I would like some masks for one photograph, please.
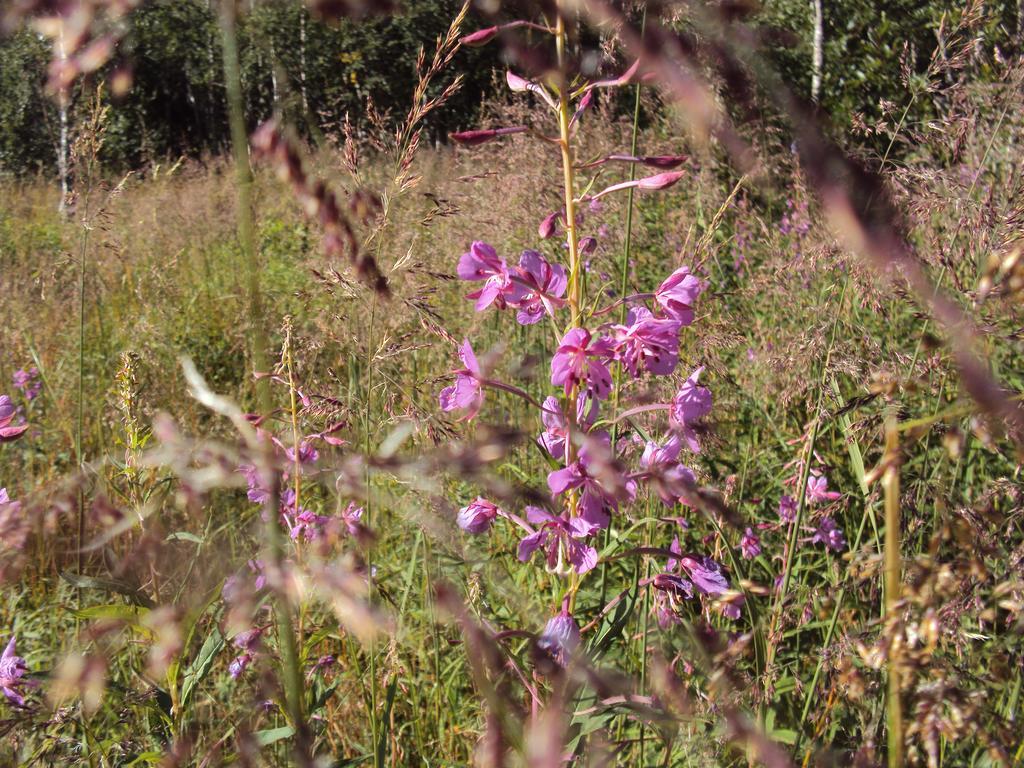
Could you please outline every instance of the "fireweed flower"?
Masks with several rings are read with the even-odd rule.
[[[508,304],[518,308],[517,319],[520,324],[529,325],[538,322],[545,312],[553,317],[556,308],[563,306],[565,302],[562,298],[566,290],[567,280],[565,269],[560,264],[550,264],[537,251],[527,250],[521,254],[520,261],[513,278],[516,284],[507,299]]]
[[[12,402],[9,396],[5,395],[0,395],[0,443],[13,441],[21,436],[28,428],[27,424],[11,425],[17,414],[17,409]]]
[[[538,549],[544,552],[547,568],[558,573],[566,572],[565,559],[577,574],[583,574],[597,566],[598,557],[597,550],[580,540],[589,535],[591,528],[586,522],[577,517],[571,519],[564,515],[556,516],[544,509],[529,506],[525,509],[528,521],[533,525],[539,526],[538,530],[525,536],[520,542],[518,548],[518,559],[523,562],[527,562]]]
[[[504,259],[498,256],[494,248],[488,244],[480,241],[474,241],[469,251],[461,256],[456,272],[461,279],[471,281],[483,281],[483,287],[468,294],[467,298],[476,300],[475,309],[481,312],[492,304],[501,309],[505,308],[507,296],[515,291],[507,264]]]
[[[569,426],[557,397],[549,396],[544,401],[541,415],[541,419],[545,429],[538,438],[538,442],[554,459],[562,459],[565,453],[565,442],[569,433]],[[597,401],[587,396],[587,392],[581,392],[577,400],[577,407],[576,422],[578,431],[583,432],[589,431],[598,414],[598,406]]]
[[[653,608],[660,627],[665,629],[672,624],[681,621],[681,601],[693,599],[694,593],[693,584],[685,578],[668,572],[656,574],[651,583],[654,588],[654,601]]]
[[[656,491],[664,504],[671,507],[681,500],[685,502],[686,489],[696,483],[696,478],[693,472],[678,461],[681,445],[680,438],[672,434],[663,446],[651,440],[646,443],[640,462],[645,471],[642,476]]]
[[[341,513],[341,521],[349,535],[359,537],[365,534],[366,530],[361,521],[364,510],[353,502],[349,502],[347,506]]]
[[[759,536],[749,527],[747,527],[741,539],[740,544],[741,554],[744,559],[752,559],[758,556],[762,550]]]
[[[39,379],[39,370],[34,366],[28,369],[18,369],[12,376],[12,380],[14,385],[17,389],[21,390],[26,400],[30,401],[36,398],[41,392],[42,385]]]
[[[698,385],[698,379],[705,367],[701,366],[691,373],[673,399],[669,413],[671,426],[681,433],[689,448],[696,453],[700,452],[700,447],[695,426],[706,416],[710,413],[712,406],[712,397],[709,388]]]
[[[675,319],[658,319],[645,307],[637,307],[630,310],[627,320],[628,325],[615,325],[612,329],[613,343],[616,357],[635,379],[645,370],[655,375],[670,375],[677,365],[680,323]]]
[[[234,646],[243,652],[229,663],[229,674],[236,679],[241,676],[255,658],[261,646],[262,633],[266,630],[262,628],[254,627],[254,628],[241,632],[234,637],[232,641]]]
[[[481,408],[483,400],[482,374],[480,366],[468,340],[465,340],[459,351],[459,356],[466,368],[454,371],[456,377],[455,384],[442,390],[439,396],[441,410],[448,411],[463,409],[467,411],[465,419],[469,420],[475,417]]]
[[[812,543],[821,544],[825,544],[828,549],[837,552],[841,551],[846,547],[846,543],[843,533],[833,518],[826,516],[820,520],[811,539]]]
[[[482,534],[489,530],[492,523],[500,511],[496,505],[481,497],[477,497],[473,502],[459,510],[457,517],[457,523],[459,527],[468,533],[475,534]]]
[[[727,617],[736,620],[740,615],[740,606],[743,602],[742,595],[732,595],[729,583],[722,570],[720,565],[708,557],[695,558],[690,556],[682,556],[679,560],[679,564],[688,574],[698,592],[703,595],[718,598],[717,608]]]
[[[573,328],[564,335],[551,362],[551,383],[556,386],[562,385],[567,396],[575,386],[582,385],[598,400],[606,400],[611,391],[612,379],[606,362],[612,355],[612,343],[605,337],[594,338],[586,328]]]
[[[16,654],[16,638],[12,635],[0,659],[0,690],[11,705],[20,708],[25,706],[24,694],[27,688],[36,687],[37,683],[24,677],[28,671],[26,660]]]
[[[796,518],[798,505],[796,499],[784,494],[780,500],[778,513],[781,523],[790,524],[794,522]]]
[[[574,523],[584,529],[587,534],[607,527],[610,521],[609,509],[616,512],[620,499],[632,498],[635,493],[635,485],[631,480],[624,478],[612,459],[610,447],[610,436],[604,431],[587,436],[580,448],[577,459],[567,466],[548,474],[548,486],[553,496],[558,496],[572,489],[581,489],[579,502],[580,516],[574,519]]]
[[[692,306],[706,287],[706,283],[690,273],[689,269],[684,266],[672,273],[659,287],[655,292],[655,299],[667,315],[679,322],[681,326],[689,326],[694,321],[694,312]]]
[[[808,477],[806,494],[808,503],[813,504],[822,502],[833,501],[842,497],[840,493],[828,490],[828,482],[826,476],[819,474],[812,474]]]
[[[561,611],[548,621],[536,644],[537,649],[563,668],[567,667],[582,641],[579,625],[564,606]]]

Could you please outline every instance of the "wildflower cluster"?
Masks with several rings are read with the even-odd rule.
[[[554,391],[539,402],[522,390],[496,378],[482,366],[467,338],[457,351],[462,365],[453,371],[454,382],[439,393],[440,407],[469,421],[481,412],[489,389],[525,398],[535,408],[541,430],[536,439],[555,467],[547,474],[548,503],[526,506],[521,514],[503,509],[488,499],[477,498],[458,512],[457,523],[467,534],[485,534],[500,517],[521,533],[517,556],[524,563],[538,555],[547,569],[568,579],[564,601],[539,638],[546,656],[563,666],[579,642],[580,631],[572,614],[582,577],[599,566],[598,537],[646,489],[669,509],[692,505],[697,494],[696,475],[686,462],[701,450],[701,433],[712,406],[711,391],[700,383],[703,366],[686,374],[671,400],[625,408],[622,381],[674,376],[680,366],[680,336],[696,319],[695,306],[708,284],[684,265],[674,270],[653,292],[616,297],[607,274],[597,295],[615,300],[603,306],[585,296],[584,272],[590,269],[584,257],[596,251],[598,239],[582,234],[582,204],[599,211],[604,197],[625,190],[649,192],[667,189],[686,173],[675,169],[687,159],[683,155],[645,156],[615,154],[581,165],[575,160],[574,143],[584,115],[600,90],[634,83],[642,77],[638,62],[620,76],[609,80],[569,82],[564,72],[532,81],[509,71],[506,80],[512,92],[537,96],[539,107],[557,117],[559,137],[545,137],[524,126],[474,130],[451,135],[466,147],[525,133],[559,147],[565,181],[563,206],[544,217],[536,229],[541,240],[564,239],[556,254],[568,253],[568,264],[539,248],[525,249],[513,260],[485,241],[474,241],[458,261],[457,276],[475,286],[466,295],[478,312],[511,310],[518,324],[553,328],[549,381]],[[725,615],[737,617],[742,597],[731,591],[721,567],[708,557],[678,553],[664,573],[644,584],[656,590],[659,616],[667,621],[685,601],[702,595],[714,599]],[[593,190],[597,180],[576,183],[576,174],[603,168],[612,162],[657,168],[660,173],[611,184],[597,193],[577,194],[577,187]],[[659,440],[635,424],[635,417],[660,411],[663,432]],[[625,430],[632,424],[642,436],[642,456],[629,456]],[[466,45],[483,45],[504,29],[495,27],[463,38]],[[564,29],[548,29],[562,46]],[[746,549],[753,553],[757,545],[752,539]]]

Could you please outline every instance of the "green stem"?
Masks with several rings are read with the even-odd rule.
[[[250,163],[236,31],[237,11],[234,0],[224,0],[221,4],[221,26],[223,46],[223,64],[236,177],[238,236],[245,260],[244,269],[248,276],[248,294],[252,344],[251,363],[255,371],[264,372],[268,370],[267,342],[259,275],[260,266],[256,246],[252,204],[253,177]],[[303,684],[293,627],[293,610],[283,586],[275,593],[275,616],[283,670],[286,710],[299,737],[297,743],[299,751],[307,751],[303,705]],[[275,476],[268,513],[266,531],[270,559],[274,569],[279,575],[284,558],[284,545],[276,502],[278,481]],[[272,403],[268,377],[262,377],[255,382],[259,410],[265,416],[272,414]],[[264,467],[272,464],[271,443],[265,441]]]

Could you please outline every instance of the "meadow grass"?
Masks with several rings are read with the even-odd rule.
[[[997,424],[977,414],[961,391],[952,354],[919,305],[838,244],[784,149],[753,174],[738,176],[712,152],[695,150],[684,185],[585,214],[588,229],[608,224],[585,276],[589,292],[620,285],[625,217],[633,217],[624,284],[645,291],[683,263],[708,278],[695,332],[682,337],[680,372],[702,365],[716,405],[693,470],[744,523],[683,511],[682,545],[721,562],[746,600],[737,621],[694,607],[682,623],[660,630],[642,581],[663,567],[663,555],[629,554],[637,542],[664,550],[672,540],[658,498],[638,497],[604,540],[602,575],[583,581],[574,603],[596,679],[563,690],[530,670],[531,639],[513,633],[502,640],[507,676],[481,674],[471,626],[539,633],[564,587],[558,575],[516,563],[513,531],[496,529],[484,544],[455,527],[455,512],[483,489],[526,501],[549,464],[531,440],[538,427],[521,399],[490,395],[479,420],[468,428],[439,411],[436,393],[449,382],[455,343],[469,337],[478,354],[500,350],[502,379],[543,400],[551,343],[472,309],[452,273],[471,240],[484,238],[508,255],[535,244],[536,223],[558,205],[561,181],[537,147],[517,142],[473,150],[420,150],[406,171],[422,178],[395,197],[373,245],[393,297],[381,299],[322,249],[286,186],[258,172],[252,206],[274,398],[267,426],[284,439],[339,424],[340,446],[321,444],[322,473],[300,489],[308,504],[331,514],[352,494],[362,499],[373,538],[340,547],[341,569],[283,585],[297,607],[295,626],[312,751],[338,765],[463,765],[480,758],[492,720],[517,754],[542,754],[551,729],[596,765],[742,765],[755,760],[761,733],[798,763],[876,764],[896,716],[909,761],[971,766],[1019,761],[1021,522],[1019,459]],[[236,680],[229,674],[236,617],[220,598],[224,582],[261,551],[264,528],[236,467],[249,457],[225,406],[218,415],[185,379],[181,359],[188,358],[210,390],[253,412],[260,410],[250,364],[253,335],[231,164],[214,159],[155,166],[144,173],[95,181],[87,220],[57,217],[54,185],[29,181],[0,184],[0,379],[5,393],[15,369],[37,366],[43,390],[23,405],[28,435],[0,449],[0,485],[21,502],[34,531],[23,551],[5,551],[1,624],[42,684],[35,709],[4,711],[4,760],[70,765],[287,764],[296,734],[283,713],[273,650]],[[981,111],[991,92],[966,93],[974,121],[954,162],[937,136],[906,153],[890,174],[893,191],[912,214],[910,236],[928,270],[982,326],[986,361],[1008,387],[1021,392],[1020,307],[1011,293],[980,300],[976,290],[984,255],[1018,236],[1020,121]],[[365,151],[356,180],[335,150],[316,153],[313,171],[337,189],[384,188],[394,176],[394,157]],[[848,544],[839,553],[809,542],[821,513],[802,499],[809,472],[822,470],[842,499],[829,508]],[[579,156],[599,156],[631,141],[631,125],[604,111],[596,115]],[[671,114],[638,135],[645,153],[678,151],[682,130]],[[531,717],[523,680],[550,694],[565,720]],[[778,508],[782,495],[798,497],[802,526],[780,526]],[[641,380],[622,382],[625,394],[648,402],[666,393]],[[887,715],[886,672],[898,680],[903,713]],[[75,497],[85,497],[85,552],[76,552]],[[738,548],[746,526],[760,534],[762,553],[746,559]],[[81,370],[76,275],[85,259]],[[372,568],[374,588],[367,603],[350,579]],[[81,472],[75,457],[76,413],[83,406]],[[256,593],[256,616],[265,623],[266,594]],[[496,104],[494,120],[514,114],[515,106]],[[364,447],[374,460],[353,462]]]

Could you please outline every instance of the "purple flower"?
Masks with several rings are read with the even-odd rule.
[[[678,436],[672,435],[662,446],[650,440],[646,444],[640,462],[645,471],[644,477],[656,490],[663,503],[667,506],[672,506],[680,500],[685,502],[686,490],[696,483],[696,478],[692,471],[678,462],[681,445]]]
[[[464,409],[468,412],[464,418],[468,420],[475,417],[481,408],[483,400],[482,376],[480,366],[467,339],[459,349],[459,356],[466,368],[455,371],[455,384],[442,390],[439,397],[441,409],[445,411],[451,411],[457,409]]]
[[[537,641],[537,648],[551,659],[559,666],[566,668],[581,643],[581,634],[578,624],[565,607],[558,614],[549,620]]]
[[[798,508],[797,501],[788,495],[783,495],[780,500],[778,513],[781,522],[788,524],[793,523],[796,519]]]
[[[710,413],[712,406],[712,397],[709,389],[698,385],[698,379],[705,367],[701,366],[691,373],[673,399],[670,410],[670,424],[682,433],[682,436],[692,451],[699,452],[700,448],[695,427],[702,419]]]
[[[758,556],[762,550],[759,536],[749,527],[747,527],[741,539],[740,544],[741,554],[744,559],[752,559]]]
[[[808,477],[807,486],[807,500],[809,504],[831,501],[841,498],[841,494],[837,492],[828,491],[828,482],[826,476],[819,474],[812,474]]]
[[[517,319],[520,324],[527,325],[537,323],[546,312],[553,317],[555,309],[564,305],[563,297],[567,284],[567,277],[564,268],[558,264],[550,264],[537,251],[527,250],[521,254],[520,261],[513,278],[516,284],[512,293],[508,299],[508,303],[518,308]]]
[[[708,557],[695,558],[690,556],[683,556],[679,559],[679,563],[689,575],[695,587],[700,594],[719,598],[715,605],[724,615],[731,619],[738,619],[740,615],[740,607],[743,603],[743,596],[732,592],[729,583],[722,570],[720,565]]]
[[[607,527],[610,521],[608,510],[617,510],[619,499],[632,498],[635,492],[634,482],[623,477],[619,469],[612,460],[609,435],[604,431],[586,437],[580,449],[576,461],[563,468],[551,472],[548,476],[548,485],[552,494],[556,496],[572,489],[580,489],[580,517],[574,519],[578,525],[589,525],[586,534]]]
[[[706,283],[690,273],[689,269],[684,266],[672,273],[659,287],[655,293],[655,299],[668,315],[679,322],[681,326],[688,326],[694,321],[694,314],[692,306],[706,287]]]
[[[843,533],[833,518],[826,516],[820,520],[814,534],[811,539],[812,543],[820,543],[825,544],[828,549],[838,552],[843,550],[846,546],[846,542]]]
[[[20,369],[15,372],[12,377],[13,383],[16,388],[22,391],[25,398],[30,401],[34,399],[40,394],[42,386],[39,376],[39,370],[34,366],[28,369]]]
[[[232,660],[229,664],[229,673],[232,678],[236,679],[240,677],[251,663],[255,657],[253,653],[246,651]]]
[[[681,601],[694,598],[693,584],[685,578],[668,572],[657,574],[650,584],[655,588],[654,597],[654,610],[661,628],[664,629],[680,620]]]
[[[544,401],[541,416],[545,429],[538,438],[539,444],[555,459],[563,458],[565,451],[565,444],[569,431],[569,426],[558,399],[553,396],[548,396]],[[597,401],[589,397],[587,392],[581,392],[577,400],[576,422],[579,426],[579,432],[585,432],[593,425],[598,413],[598,405]]]
[[[562,385],[567,396],[576,385],[585,385],[585,389],[596,399],[603,400],[610,395],[612,380],[606,361],[612,355],[611,342],[603,337],[593,338],[586,328],[573,328],[564,335],[551,362],[551,384]]]
[[[498,256],[494,248],[488,244],[480,241],[472,242],[470,251],[462,255],[458,263],[457,274],[463,280],[484,282],[483,288],[466,295],[468,299],[476,299],[475,310],[482,311],[493,303],[500,309],[505,308],[507,295],[513,292],[514,288],[508,268],[504,259]]]
[[[544,400],[541,419],[545,429],[537,440],[554,459],[560,459],[564,456],[565,444],[568,434],[568,424],[557,398],[549,396]]]
[[[362,536],[366,531],[365,527],[362,525],[361,520],[364,510],[353,502],[349,502],[346,508],[341,514],[341,519],[344,524],[349,535],[356,536]]]
[[[709,557],[696,558],[689,556],[682,556],[678,562],[689,575],[699,593],[714,596],[722,595],[730,589],[729,584],[719,565]]]
[[[24,677],[28,670],[25,659],[16,654],[16,638],[12,635],[0,659],[0,690],[11,705],[20,708],[25,706],[24,694],[26,688],[36,687],[37,683]]]
[[[597,565],[598,557],[597,550],[579,540],[590,534],[591,526],[578,517],[570,519],[566,515],[556,516],[546,510],[537,507],[529,506],[525,509],[528,522],[539,527],[536,531],[525,536],[520,542],[518,549],[518,559],[523,562],[527,562],[538,549],[544,551],[547,568],[560,573],[565,573],[565,558],[578,575],[585,573]]]
[[[636,307],[629,312],[626,326],[620,325],[612,326],[616,357],[635,379],[645,369],[655,375],[669,375],[675,368],[678,361],[678,349],[680,324],[678,320],[657,318],[645,307]]]
[[[465,531],[472,534],[480,534],[486,532],[499,513],[498,507],[489,501],[481,497],[477,497],[473,502],[459,510],[457,517],[457,525]]]
[[[14,440],[21,436],[28,428],[27,424],[11,425],[17,414],[17,410],[8,395],[0,395],[0,443],[9,442]]]

